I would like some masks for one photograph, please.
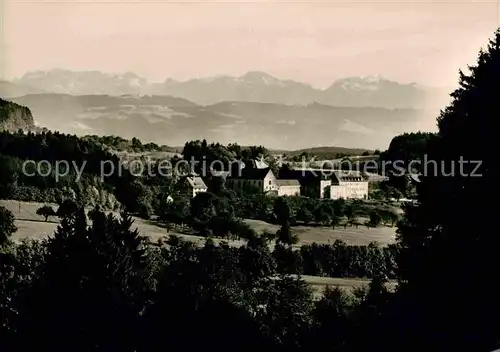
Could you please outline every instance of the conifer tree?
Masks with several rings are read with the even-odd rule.
[[[500,301],[496,292],[487,282],[497,275],[497,258],[500,241],[495,221],[500,210],[498,181],[500,181],[495,122],[500,115],[500,29],[495,34],[485,50],[481,50],[476,65],[469,67],[469,73],[460,72],[459,88],[451,94],[453,99],[450,105],[442,111],[438,120],[439,134],[428,144],[428,160],[432,160],[418,187],[419,205],[406,207],[405,216],[399,225],[399,242],[402,248],[399,264],[400,289],[412,311],[408,311],[406,320],[412,324],[408,329],[422,332],[418,340],[426,347],[451,349],[455,346],[462,350],[493,350],[500,338]]]
[[[15,219],[13,215],[9,210],[2,206],[0,206],[0,246],[8,242],[11,235],[17,231],[17,228],[14,223]]]
[[[83,208],[79,208],[75,213],[63,218],[54,236],[49,240],[47,256],[39,279],[34,282],[32,290],[26,297],[26,303],[21,312],[20,336],[26,336],[30,339],[18,339],[27,343],[35,338],[40,348],[54,351],[73,350],[71,351],[109,350],[132,351],[136,349],[137,337],[141,333],[140,313],[144,308],[148,286],[147,276],[144,272],[146,265],[137,231],[130,230],[131,222],[130,218],[117,219],[99,212],[92,213],[92,226],[88,226]],[[28,346],[19,346],[22,350]]]

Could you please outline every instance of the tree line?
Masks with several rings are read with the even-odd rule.
[[[470,177],[463,172],[450,175],[434,170],[421,178],[415,189],[418,202],[404,206],[405,215],[398,224],[398,245],[396,274],[398,285],[393,293],[384,286],[384,277],[374,277],[368,290],[359,290],[350,295],[339,289],[329,290],[322,299],[315,302],[304,280],[286,274],[293,251],[294,234],[291,224],[291,210],[285,199],[275,210],[280,230],[276,237],[277,256],[271,253],[263,237],[251,239],[243,247],[215,246],[209,240],[202,250],[194,249],[194,245],[175,239],[159,247],[148,246],[136,231],[130,231],[130,218],[115,219],[98,211],[93,213],[91,225],[87,223],[82,209],[64,219],[53,237],[44,241],[13,244],[5,240],[13,229],[10,215],[0,213],[0,230],[4,232],[0,254],[0,350],[31,350],[34,342],[38,348],[54,351],[125,351],[182,350],[200,347],[226,350],[251,347],[276,347],[288,350],[309,350],[327,348],[336,351],[414,351],[418,350],[491,351],[500,348],[500,300],[491,283],[497,272],[496,259],[500,241],[494,220],[500,211],[498,202],[500,173],[496,148],[496,120],[499,112],[500,78],[500,29],[478,56],[477,64],[460,73],[459,87],[451,94],[452,101],[437,119],[439,131],[425,147],[430,158],[438,162],[481,161],[480,177]]]
[[[339,289],[329,290],[321,300],[315,301],[308,285],[299,278],[283,274],[264,240],[257,237],[238,249],[224,245],[215,246],[209,239],[201,249],[174,236],[166,242],[153,247],[132,228],[131,218],[125,214],[119,219],[96,210],[89,215],[92,221],[88,223],[82,208],[78,209],[64,217],[54,235],[50,239],[15,244],[8,241],[8,233],[16,230],[2,225],[2,233],[7,234],[0,247],[0,308],[2,312],[0,330],[0,350],[25,349],[36,339],[38,347],[54,351],[70,350],[83,351],[95,350],[148,351],[159,349],[177,350],[199,346],[225,348],[253,346],[286,347],[294,349],[320,346],[329,339],[325,331],[341,320],[348,321],[356,316],[371,314],[366,307],[378,296],[389,294],[383,285],[357,290],[354,295]],[[338,337],[334,343],[339,345],[360,343],[347,335]],[[1,224],[12,223],[11,219],[0,216]],[[352,321],[352,329],[359,329]]]
[[[113,144],[114,138],[89,136],[80,138],[55,132],[31,133],[19,133],[0,132],[0,160],[3,166],[0,172],[0,198],[48,203],[59,203],[69,198],[76,200],[80,204],[91,207],[99,205],[105,209],[119,210],[121,205],[129,212],[147,218],[155,214],[159,216],[165,206],[160,201],[177,194],[176,185],[179,179],[177,175],[164,175],[160,173],[136,175],[120,165],[120,158],[108,151],[107,142]],[[372,215],[360,204],[345,206],[339,203],[303,198],[291,199],[297,211],[293,213],[296,221],[305,224],[336,224],[344,217],[348,218],[349,225],[365,225],[356,223],[354,213],[372,218],[372,224],[376,225],[381,222],[394,224],[397,219],[388,211],[371,211]],[[258,219],[273,222],[273,217],[271,200],[254,189],[242,190],[236,193],[230,190],[225,189],[223,181],[218,177],[207,177],[210,192],[227,199],[226,203],[231,205],[238,217]],[[193,158],[199,161],[225,160],[228,164],[235,160],[242,160],[247,167],[252,167],[252,160],[270,154],[264,147],[241,147],[236,144],[231,144],[226,147],[216,143],[207,144],[205,140],[185,143],[183,158]],[[116,172],[110,176],[102,175],[102,163],[110,164],[116,170],[120,169],[120,175]],[[65,160],[71,167],[62,174],[56,174],[55,164]],[[26,161],[39,162],[43,160],[49,163],[42,165],[41,170],[36,170],[37,165]],[[152,165],[155,172],[159,166],[158,161]],[[141,144],[133,140],[131,144]],[[82,170],[81,176],[76,170]]]
[[[258,234],[247,224],[233,215],[226,213],[227,205],[216,204],[214,208],[209,208],[216,197],[209,193],[202,193],[191,201],[191,215],[184,218],[176,218],[177,214],[168,212],[161,217],[167,224],[171,221],[178,224],[183,223],[192,227],[200,235],[207,237],[213,237],[251,241],[261,237],[268,243],[276,241],[276,247],[272,254],[277,261],[281,260],[288,274],[300,274],[316,276],[343,277],[370,278],[381,276],[391,279],[395,279],[397,246],[391,245],[382,248],[375,243],[365,246],[349,245],[340,240],[336,240],[332,245],[319,245],[315,243],[308,245],[303,245],[297,250],[293,251],[289,249],[287,254],[283,255],[280,243],[288,243],[295,246],[299,239],[294,237],[292,228],[286,230],[291,238],[283,239],[283,226],[289,226],[292,207],[289,198],[277,198],[274,202],[273,210],[275,222],[281,225],[282,227],[277,233],[266,233]],[[79,206],[76,202],[70,199],[66,199],[56,209],[49,205],[45,205],[39,208],[36,213],[44,217],[46,222],[49,216],[63,218],[75,212]],[[179,206],[176,202],[171,202],[172,210]]]
[[[171,223],[191,225],[195,228],[200,226],[204,229],[210,228],[211,221],[216,228],[218,218],[233,219],[255,219],[277,224],[281,205],[285,202],[290,209],[288,222],[293,226],[301,225],[308,226],[354,227],[365,226],[369,227],[388,226],[394,226],[399,218],[395,209],[376,202],[370,203],[359,201],[353,201],[309,198],[296,196],[272,197],[262,194],[251,194],[247,196],[237,196],[231,191],[209,188],[209,192],[198,193],[192,200],[169,189],[164,193],[160,190],[154,201],[154,205],[149,206],[152,213],[165,223]],[[167,198],[172,194],[174,198]]]
[[[175,148],[164,145],[159,145],[153,142],[143,143],[138,139],[134,137],[130,140],[117,136],[105,136],[89,135],[81,138],[88,140],[101,145],[105,148],[109,148],[118,151],[123,151],[139,153],[146,152],[176,152]]]
[[[119,176],[117,172],[109,176],[102,175],[101,168],[104,162],[111,163],[117,171],[120,164],[118,157],[108,152],[99,144],[87,139],[55,132],[27,133],[20,131],[16,133],[5,132],[0,132],[0,159],[2,166],[0,173],[0,198],[29,201],[59,203],[69,197],[76,199],[86,205],[92,206],[100,204],[108,208],[117,208],[122,199],[129,191],[132,177],[125,168]],[[56,173],[56,162],[65,161],[70,165],[69,169],[62,168]],[[83,174],[79,175],[77,170],[81,170]]]

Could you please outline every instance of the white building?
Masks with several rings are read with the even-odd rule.
[[[299,196],[300,194],[300,184],[298,180],[292,179],[277,179],[278,191],[278,196]]]
[[[227,175],[226,182],[227,187],[232,189],[235,191],[252,188],[259,192],[265,193],[270,195],[285,196],[300,196],[301,186],[297,179],[277,179],[276,177],[270,168],[245,168],[241,170],[239,175]]]
[[[185,193],[188,197],[194,198],[198,193],[202,192],[206,192],[208,188],[201,177],[197,176],[188,176],[183,178],[179,181],[180,183],[180,187],[181,191]]]
[[[340,171],[334,171],[332,178],[330,189],[330,197],[333,199],[368,199],[368,181],[360,172],[356,171]]]

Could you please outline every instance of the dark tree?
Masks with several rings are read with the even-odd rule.
[[[292,229],[289,223],[284,223],[277,232],[276,235],[276,243],[280,243],[281,244],[290,246],[295,244],[299,242],[299,239],[297,235],[293,233]]]
[[[279,197],[275,199],[273,210],[274,208],[274,213],[276,217],[277,223],[281,225],[290,222],[292,217],[292,211],[290,202],[288,198],[286,197]]]
[[[331,219],[331,223],[330,224],[332,227],[334,229],[340,225],[341,219],[341,218],[334,214]]]
[[[412,184],[412,180],[409,176],[409,172],[424,172],[427,168],[423,169],[428,157],[428,148],[429,144],[435,137],[434,133],[418,132],[416,133],[404,133],[393,138],[387,151],[383,152],[380,156],[381,170],[379,170],[382,174],[389,177],[386,185],[393,189],[389,192],[389,196],[398,199],[404,195],[409,196],[414,185]]]
[[[31,289],[24,293],[23,304],[19,311],[18,330],[18,347],[23,350],[29,347],[31,338],[36,338],[39,347],[46,350],[59,351],[68,349],[79,351],[99,349],[129,351],[137,350],[141,327],[140,314],[144,307],[145,296],[151,288],[148,271],[147,262],[137,230],[131,231],[131,218],[125,217],[119,220],[99,212],[94,213],[92,226],[87,225],[83,209],[77,209],[73,216],[63,218],[58,229],[47,245],[47,256],[42,268],[40,277],[35,280]]]
[[[56,213],[58,217],[62,218],[74,215],[77,211],[78,209],[78,205],[74,200],[70,199],[66,199],[60,204],[58,209]]]
[[[13,215],[9,210],[2,206],[0,206],[0,246],[1,246],[8,242],[11,235],[17,231],[17,227],[15,225],[15,219]]]
[[[485,284],[489,278],[498,276],[497,259],[500,241],[494,220],[500,212],[498,181],[500,177],[497,147],[497,120],[500,113],[500,31],[497,31],[486,49],[479,53],[477,64],[469,67],[469,73],[460,72],[459,88],[452,93],[453,100],[447,108],[442,111],[438,120],[439,134],[429,147],[429,160],[435,160],[438,168],[431,168],[418,185],[418,205],[408,205],[398,230],[402,251],[399,259],[401,291],[407,294],[409,311],[404,320],[412,322],[408,330],[420,331],[421,337],[412,341],[419,342],[422,349],[495,350],[500,339],[500,301],[495,290]],[[478,221],[478,219],[491,219],[491,221]]]
[[[376,211],[372,211],[369,215],[369,220],[367,224],[370,227],[379,227],[383,219],[379,212]]]
[[[44,217],[46,222],[47,222],[49,216],[56,216],[56,212],[52,207],[48,205],[45,205],[37,209],[36,214]]]

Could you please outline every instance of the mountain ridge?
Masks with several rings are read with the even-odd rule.
[[[239,102],[223,102],[211,105],[200,105],[181,98],[166,96],[138,96],[80,95],[76,96],[64,94],[44,93],[46,94],[33,94],[10,99],[16,103],[29,107],[39,124],[51,130],[80,135],[94,134],[99,135],[116,135],[129,139],[135,137],[145,142],[169,145],[182,145],[189,140],[204,139],[225,144],[235,142],[241,145],[265,145],[273,149],[300,149],[328,145],[336,145],[351,148],[376,149],[385,147],[394,135],[414,129],[420,117],[420,111],[413,109],[401,109],[342,107],[336,107],[315,103],[299,106],[290,106],[273,103]]]
[[[38,93],[43,92],[76,95],[97,95],[104,94],[119,96],[124,94],[147,95],[162,95],[183,98],[200,105],[210,105],[221,102],[230,101],[273,103],[288,105],[301,105],[315,102],[333,106],[400,108],[426,108],[427,102],[434,99],[436,95],[446,96],[449,91],[432,89],[413,83],[406,84],[389,80],[380,76],[346,77],[337,80],[324,89],[318,89],[309,84],[288,79],[280,79],[261,71],[249,71],[243,75],[236,77],[225,75],[189,79],[184,81],[168,78],[161,82],[149,82],[131,71],[121,74],[104,73],[100,71],[76,71],[57,69],[46,71],[29,71],[23,76],[10,82],[17,87],[15,92],[9,91],[9,88],[0,86],[0,96],[9,97],[21,96],[19,87],[29,87],[30,93]],[[38,92],[32,90],[38,88]]]

